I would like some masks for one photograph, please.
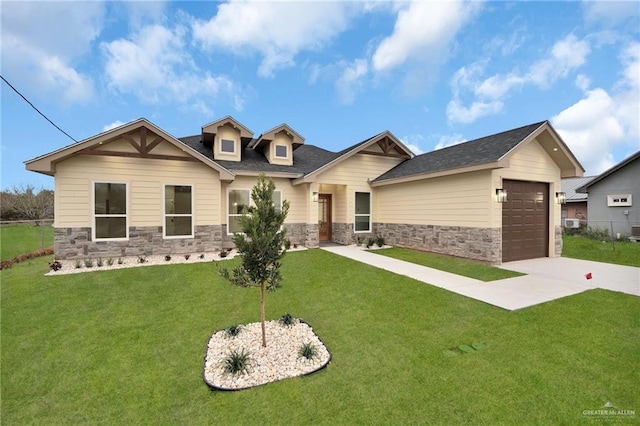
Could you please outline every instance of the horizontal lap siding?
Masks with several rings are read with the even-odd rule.
[[[378,187],[374,199],[374,222],[381,223],[414,224],[423,224],[447,226],[482,227],[488,227],[490,222],[491,197],[491,171],[481,171],[451,176],[435,178]]]
[[[161,226],[163,213],[162,186],[166,184],[176,184],[193,185],[195,225],[213,225],[220,224],[220,184],[218,172],[203,164],[194,162],[101,156],[87,156],[79,155],[57,164],[55,184],[56,196],[56,227],[91,227],[92,209],[92,185],[93,181],[122,182],[128,183],[129,195],[129,226]],[[175,155],[185,154],[180,150],[166,143],[161,151]]]

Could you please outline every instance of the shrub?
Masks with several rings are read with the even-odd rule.
[[[123,259],[119,257],[117,263],[120,265],[124,264],[124,260]]]
[[[199,257],[199,259],[203,260],[205,258],[205,254],[203,252]]]
[[[165,257],[165,261],[169,261],[171,260],[171,256],[170,255],[166,255]]]
[[[300,357],[304,357],[308,360],[312,360],[318,356],[318,351],[316,347],[312,344],[310,343],[304,343],[300,348],[298,352]]]
[[[112,258],[108,258],[107,263],[108,266],[112,266],[114,263],[114,259]]]
[[[191,255],[189,254],[185,254],[184,256],[185,260],[189,260],[189,259]]]
[[[102,258],[99,258],[97,261],[97,266],[100,267],[104,266],[104,262]]]
[[[368,249],[375,244],[375,239],[373,237],[369,237],[367,240],[367,243],[366,248]]]
[[[384,237],[380,236],[377,236],[376,239],[376,243],[378,247],[382,247],[386,244],[385,243]]]
[[[142,264],[146,262],[147,260],[146,261],[146,256],[138,256],[138,263]]]
[[[89,259],[85,259],[84,262],[85,267],[90,268],[92,268],[94,266],[93,259],[91,258],[87,258]]]
[[[219,254],[219,255],[221,258],[225,258],[227,257],[227,253],[229,253],[225,250],[222,250]]]
[[[224,372],[230,374],[249,373],[249,367],[253,360],[249,352],[242,349],[240,351],[236,350],[231,351],[223,360]]]
[[[609,231],[605,228],[594,227],[589,227],[583,230],[582,235],[587,238],[601,241],[604,240],[609,240]]]
[[[291,241],[289,239],[285,239],[283,244],[285,249],[285,250],[289,250],[291,246]]]
[[[240,325],[234,325],[225,329],[226,335],[231,338],[235,337],[239,334],[242,329],[242,326]]]
[[[81,260],[77,259],[75,262],[75,269],[80,269],[82,265],[82,264]]]
[[[49,263],[49,265],[50,269],[54,271],[54,272],[59,270],[62,269],[62,265],[61,262],[57,261],[54,260],[53,262]]]
[[[296,320],[291,314],[287,313],[285,313],[279,320],[280,323],[284,326],[290,326],[294,325],[297,321]]]

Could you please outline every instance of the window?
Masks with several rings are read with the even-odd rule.
[[[235,141],[233,140],[225,139],[221,139],[221,146],[220,148],[221,152],[228,153],[235,153]]]
[[[281,212],[282,210],[282,192],[278,190],[274,190],[273,195],[273,203],[275,207],[276,211]]]
[[[250,200],[250,190],[229,190],[228,195],[228,233],[231,234],[241,232],[239,221],[239,219],[243,214],[243,209],[249,206]]]
[[[93,235],[94,240],[109,239],[128,239],[127,210],[127,184],[123,183],[112,183],[94,182],[94,203],[93,214],[94,218]]]
[[[355,192],[355,232],[371,232],[371,194],[368,192]]]
[[[275,156],[281,158],[287,158],[288,153],[287,146],[285,145],[276,145],[275,148]]]
[[[164,190],[165,217],[164,224],[164,237],[193,237],[193,214],[192,191],[192,186],[186,185],[165,185]]]
[[[612,195],[607,195],[607,206],[632,206],[632,194],[614,194]]]

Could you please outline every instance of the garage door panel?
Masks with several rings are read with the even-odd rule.
[[[548,223],[549,219],[548,206],[548,184],[544,183],[504,180],[503,187],[508,191],[508,202],[502,205],[503,219],[503,262],[517,260],[548,256]]]

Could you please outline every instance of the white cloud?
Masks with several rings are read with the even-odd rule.
[[[0,41],[1,45],[3,74],[20,86],[27,87],[40,96],[58,100],[62,99],[68,103],[88,101],[93,95],[93,81],[89,75],[80,71],[75,64],[84,55],[88,53],[93,42],[102,30],[104,18],[104,4],[97,2],[74,3],[70,2],[3,2],[2,7]]]
[[[220,4],[216,15],[207,21],[197,20],[193,23],[193,31],[194,39],[202,44],[205,49],[223,48],[241,56],[257,53],[263,57],[257,73],[263,77],[272,77],[276,71],[294,65],[296,55],[302,51],[319,49],[331,42],[333,38],[347,28],[352,10],[362,7],[358,3],[340,2],[249,2],[232,0],[228,3]]]
[[[585,75],[584,74],[580,74],[575,78],[575,83],[576,87],[577,87],[583,91],[587,91],[591,84],[591,80]]]
[[[479,3],[464,3],[460,1],[434,2],[413,1],[399,11],[393,33],[381,41],[372,57],[372,66],[375,71],[383,71],[390,70],[401,65],[411,58],[424,59],[442,55],[443,50],[455,36],[457,32],[474,13]]]
[[[450,146],[456,145],[467,141],[468,140],[459,134],[453,134],[449,135],[444,135],[440,136],[438,142],[433,149],[437,150]]]
[[[355,99],[357,92],[362,89],[363,83],[363,78],[366,77],[368,70],[368,64],[366,59],[356,59],[351,64],[347,64],[342,74],[338,79],[335,84],[342,103],[347,104],[351,104]]]
[[[483,116],[496,114],[502,111],[505,99],[513,91],[525,85],[534,85],[541,88],[547,88],[559,79],[564,78],[584,64],[591,50],[589,44],[586,40],[579,40],[571,34],[553,44],[548,56],[530,64],[525,72],[520,72],[516,69],[504,74],[498,74],[482,79],[481,77],[488,62],[484,60],[459,69],[451,79],[452,98],[447,107],[447,115],[449,123],[470,123]],[[580,83],[585,84],[584,78]]]
[[[213,75],[209,72],[199,69],[185,47],[186,29],[180,26],[170,29],[160,25],[152,25],[143,28],[128,39],[119,39],[101,45],[106,59],[105,72],[110,87],[121,92],[132,93],[145,102],[153,104],[169,101],[181,103],[185,105],[190,104],[193,108],[206,114],[210,113],[202,100],[227,95],[236,98],[233,102],[236,107],[242,107],[241,95],[233,81],[226,77]]]
[[[425,142],[425,138],[419,134],[411,134],[413,135],[408,135],[401,138],[400,139],[401,142],[415,154],[417,155],[421,154],[425,152],[421,146]]]
[[[602,1],[590,1],[583,1],[584,13],[586,20],[590,22],[598,22],[608,27],[612,27],[622,23],[631,17],[638,17],[640,10],[636,1],[612,1],[608,0]]]
[[[640,62],[640,43],[636,42],[627,46],[621,53],[621,60],[625,67],[620,78],[610,93],[600,87],[586,91],[584,97],[552,118],[552,123],[558,132],[584,166],[588,174],[598,174],[616,163],[611,153],[616,146],[628,146],[633,153],[639,149],[640,132],[639,128],[640,106],[640,84],[639,80]]]
[[[119,120],[117,120],[113,122],[104,126],[102,130],[104,132],[121,126],[125,124],[126,123]]]

